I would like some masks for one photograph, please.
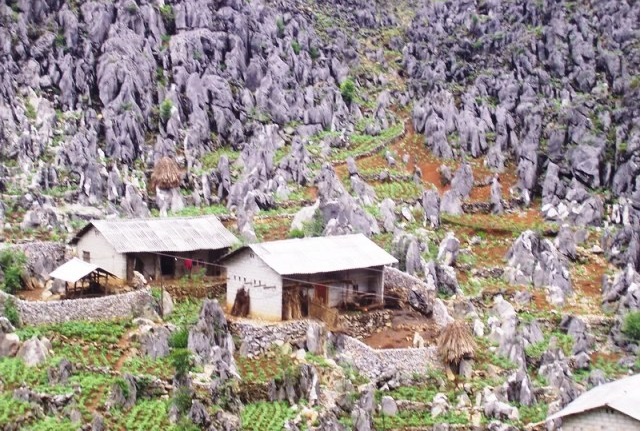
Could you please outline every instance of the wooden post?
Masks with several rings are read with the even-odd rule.
[[[164,306],[163,302],[164,292],[164,286],[163,281],[161,276],[160,280],[161,294],[160,303],[161,319],[164,315]]]
[[[154,260],[154,277],[156,280],[160,279],[162,285],[161,259],[160,256],[156,254]]]

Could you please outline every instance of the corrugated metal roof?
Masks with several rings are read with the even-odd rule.
[[[640,420],[641,384],[641,374],[628,377],[609,383],[598,386],[584,393],[560,411],[548,417],[547,420],[550,420],[580,413],[602,407],[609,407],[616,410],[637,420]]]
[[[223,226],[216,216],[204,216],[203,217],[128,219],[98,220],[90,222],[119,253],[146,252],[179,252],[201,250],[216,250],[229,247],[238,242],[237,238]]]
[[[57,268],[52,272],[49,275],[54,278],[73,283],[81,279],[87,275],[97,270],[113,275],[107,271],[94,264],[89,263],[74,257],[70,260]]]
[[[386,265],[397,263],[396,259],[362,234],[293,239],[253,244],[247,246],[269,266],[280,275],[303,274],[312,274]]]

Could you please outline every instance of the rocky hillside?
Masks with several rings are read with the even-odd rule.
[[[277,352],[249,358],[242,342],[206,329],[222,318],[214,305],[205,305],[197,325],[201,303],[181,302],[166,322],[106,322],[94,330],[81,323],[15,329],[4,323],[0,328],[0,356],[36,334],[28,349],[43,352],[30,379],[21,358],[0,359],[0,402],[12,405],[19,416],[0,416],[0,427],[20,423],[34,428],[80,422],[90,429],[162,429],[186,427],[265,430],[308,426],[323,430],[426,427],[445,422],[453,427],[523,428],[558,410],[589,387],[639,370],[639,3],[604,0],[584,2],[546,0],[378,2],[359,0],[198,1],[102,1],[18,0],[0,4],[0,217],[5,244],[55,241],[58,245],[23,244],[31,276],[25,287],[46,287],[50,264],[65,255],[60,244],[90,218],[218,214],[246,241],[363,232],[398,257],[400,270],[419,278],[425,288],[418,293],[407,286],[392,286],[412,307],[355,334],[372,346],[409,347],[416,332],[429,345],[436,344],[436,314],[468,321],[478,347],[476,361],[461,364],[462,381],[451,382],[436,368],[402,377],[390,371],[359,374],[348,352],[319,350],[279,340]],[[180,339],[189,331],[201,332],[218,354]],[[247,426],[271,417],[279,420],[254,429]],[[206,383],[189,389],[205,373]]]

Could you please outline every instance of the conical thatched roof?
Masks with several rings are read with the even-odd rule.
[[[176,162],[172,159],[166,156],[158,160],[155,165],[151,178],[153,187],[157,187],[163,189],[172,189],[180,186],[182,177],[180,170]]]
[[[476,343],[466,322],[462,321],[454,321],[444,328],[438,340],[438,351],[439,357],[446,365],[457,364],[463,359],[472,358],[476,349]]]

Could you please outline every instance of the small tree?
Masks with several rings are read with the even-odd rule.
[[[26,261],[26,256],[23,252],[10,249],[5,249],[0,252],[0,267],[4,274],[4,281],[0,284],[0,288],[9,293],[14,293],[22,288],[22,277],[25,269]]]
[[[343,82],[340,87],[341,94],[343,98],[346,103],[351,104],[354,99],[356,90],[355,84],[351,77],[347,77]]]
[[[8,297],[4,303],[4,316],[8,319],[10,323],[16,327],[21,326],[20,315],[17,306],[13,297]]]
[[[165,99],[160,105],[160,117],[163,122],[166,122],[171,117],[171,113],[173,106],[173,102],[169,99]]]
[[[624,319],[622,328],[622,332],[631,340],[636,343],[639,343],[640,339],[640,311],[636,311],[627,314]]]

